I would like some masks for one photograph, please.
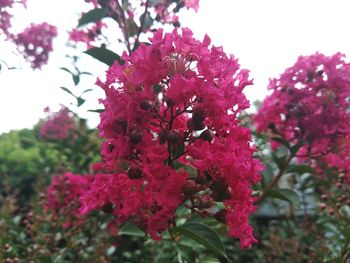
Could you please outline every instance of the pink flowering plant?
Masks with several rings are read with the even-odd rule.
[[[206,217],[221,217],[226,222],[229,235],[240,239],[242,248],[249,246],[256,241],[253,235],[253,230],[248,221],[248,215],[255,210],[250,185],[259,181],[260,163],[252,157],[255,149],[250,146],[251,136],[249,130],[240,126],[236,116],[249,105],[242,91],[246,86],[251,84],[246,70],[240,70],[237,61],[233,56],[227,57],[222,48],[210,46],[210,39],[206,36],[202,42],[195,40],[190,30],[184,28],[180,34],[176,30],[165,34],[160,30],[155,33],[149,46],[141,44],[130,56],[124,55],[122,65],[116,62],[107,71],[106,81],[97,80],[97,84],[106,91],[106,99],[102,100],[106,110],[101,114],[99,133],[105,140],[102,146],[101,155],[110,174],[96,176],[91,188],[82,199],[84,213],[101,208],[107,204],[112,204],[116,223],[133,222],[155,239],[159,240],[166,229],[176,225],[174,214],[179,205],[183,205],[193,213]],[[220,212],[216,202],[223,202],[224,208]]]
[[[30,142],[21,135],[0,137],[0,175],[5,177],[0,184],[0,234],[0,262],[198,262],[348,262],[350,258],[350,194],[350,64],[341,52],[329,57],[320,53],[301,57],[279,77],[271,79],[268,87],[270,92],[256,113],[247,113],[250,104],[243,92],[253,84],[249,71],[241,68],[236,58],[213,44],[206,34],[202,40],[197,40],[190,29],[181,27],[179,12],[185,9],[199,10],[199,0],[84,0],[75,26],[66,34],[67,44],[75,53],[82,48],[87,55],[105,64],[105,76],[96,76],[96,88],[105,93],[99,100],[100,108],[91,110],[100,114],[98,129],[89,129],[87,121],[74,112],[82,110],[93,87],[87,86],[79,92],[82,76],[95,74],[86,71],[78,55],[69,55],[74,63],[59,68],[72,76],[74,87],[60,87],[75,101],[55,112],[46,107],[47,116],[31,131],[32,137]],[[22,32],[15,32],[11,25],[16,6],[26,7],[26,1],[0,0],[0,30],[4,40],[11,42],[33,69],[42,70],[55,46],[53,40],[60,30],[46,22],[31,24]],[[20,175],[37,173],[36,181],[30,178],[29,187],[7,186],[7,178],[12,176],[11,169]],[[28,159],[40,164],[40,168],[14,166],[29,163]],[[7,158],[13,147],[20,148],[15,158]],[[12,138],[10,143],[2,143],[3,138]]]

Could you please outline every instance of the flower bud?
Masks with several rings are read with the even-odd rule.
[[[109,202],[107,203],[103,206],[101,210],[105,213],[108,214],[112,214],[114,209],[113,210],[113,206],[112,203]]]
[[[319,207],[322,211],[323,210],[327,208],[326,204],[322,203],[320,205],[319,203]]]
[[[228,186],[224,183],[220,181],[213,181],[210,186],[210,189],[214,192],[224,192],[227,188]]]
[[[202,172],[198,173],[196,179],[195,177],[195,181],[196,183],[201,185],[210,182],[211,178],[208,172],[206,171],[204,172]]]
[[[200,199],[199,204],[199,208],[204,209],[210,208],[213,204],[212,198],[211,197],[206,195],[207,196],[204,196]]]
[[[136,130],[131,131],[130,136],[130,141],[134,144],[139,144],[142,140],[142,133],[138,130],[134,129]]]
[[[334,211],[331,207],[330,209],[329,207],[328,212],[330,215],[334,215]]]
[[[194,130],[201,130],[205,128],[204,122],[205,118],[204,110],[200,108],[198,108],[194,110],[192,117],[192,121]]]
[[[219,221],[219,222],[226,223],[226,210],[224,209],[222,209],[220,210],[214,214],[214,218]]]
[[[181,138],[180,134],[176,131],[170,131],[167,137],[167,139],[169,143],[174,145],[178,144],[181,140]]]
[[[189,197],[196,193],[198,190],[197,186],[194,180],[187,180],[184,185],[182,189],[182,193],[183,192],[185,196]]]
[[[227,189],[223,190],[225,191],[219,192],[213,192],[212,195],[213,199],[218,202],[222,202],[222,201],[230,199],[231,196],[229,190]]]
[[[143,110],[149,110],[152,106],[152,104],[148,101],[143,101],[142,103],[141,101],[140,108]]]
[[[207,129],[203,131],[200,135],[200,139],[210,142],[211,142],[213,138],[212,134],[210,130]]]
[[[167,133],[165,131],[161,131],[158,135],[160,144],[164,144],[166,142],[167,138]]]
[[[327,201],[327,195],[326,194],[322,194],[321,196],[321,200],[325,201],[326,199]]]
[[[128,177],[131,179],[139,179],[143,177],[143,174],[141,169],[139,168],[129,168],[128,173]]]

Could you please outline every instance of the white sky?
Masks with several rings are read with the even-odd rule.
[[[251,101],[265,98],[268,79],[277,76],[283,72],[286,67],[293,65],[299,55],[309,55],[317,51],[330,55],[340,51],[350,57],[350,0],[345,0],[200,0],[200,8],[196,15],[193,11],[185,11],[181,13],[180,20],[183,26],[189,27],[200,40],[206,32],[216,46],[222,45],[227,53],[233,53],[240,61],[241,66],[251,70],[251,75],[254,79],[255,85],[248,88],[246,94]],[[19,58],[13,54],[14,46],[0,42],[0,59],[4,59],[11,67],[19,64],[23,69],[15,70],[3,70],[0,74],[0,133],[15,129],[30,127],[37,122],[39,118],[44,116],[43,108],[47,106],[57,107],[60,103],[67,105],[73,100],[58,87],[63,86],[73,88],[70,76],[57,68],[67,66],[69,61],[61,57],[67,50],[64,46],[66,36],[65,31],[75,26],[77,22],[77,14],[81,0],[70,1],[66,0],[28,0],[28,11],[17,10],[14,23],[16,28],[22,29],[31,22],[41,22],[46,21],[57,26],[62,37],[55,40],[54,44],[56,52],[51,55],[49,65],[43,67],[43,71],[33,71]],[[77,91],[93,87],[96,76],[103,76],[106,66],[86,56],[83,61],[83,69],[95,73],[95,77],[86,77]],[[82,115],[89,118],[90,124],[94,127],[98,122],[98,115],[94,113],[85,114],[86,110],[99,108],[97,101],[103,94],[96,86],[93,92],[86,96],[88,103],[81,110]]]

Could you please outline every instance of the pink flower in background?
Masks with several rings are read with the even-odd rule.
[[[49,115],[45,121],[43,123],[40,129],[40,136],[45,139],[52,140],[62,140],[67,139],[71,132],[74,128],[74,121],[72,116],[67,108],[62,108],[59,112],[53,113],[47,108],[45,108],[45,112]]]
[[[191,9],[191,8],[195,10],[197,12],[199,8],[199,0],[185,0],[185,6],[187,9]]]
[[[256,126],[260,132],[267,131],[271,132],[276,136],[281,136],[289,141],[293,144],[300,143],[304,145],[297,153],[301,162],[310,158],[326,160],[330,166],[336,167],[342,169],[349,165],[349,151],[345,150],[343,145],[348,145],[348,141],[350,137],[350,99],[350,64],[345,60],[345,56],[339,53],[332,56],[326,56],[319,53],[309,56],[301,56],[293,67],[289,68],[278,78],[270,81],[269,88],[273,93],[265,99],[255,119]]]
[[[19,1],[9,0],[0,0],[0,33],[3,33],[6,37],[8,39],[12,39],[13,37],[14,36],[10,33],[11,25],[11,20],[13,16],[11,13],[11,9],[14,7],[15,3],[19,3],[26,7],[26,0]]]
[[[190,29],[183,29],[181,33],[174,31],[165,35],[161,29],[155,33],[149,46],[142,44],[129,56],[123,55],[125,62],[122,66],[116,63],[107,70],[106,81],[97,80],[97,84],[103,88],[107,98],[101,101],[106,109],[100,116],[99,133],[105,140],[102,146],[101,154],[108,174],[97,174],[88,192],[81,197],[84,213],[110,205],[117,225],[127,222],[133,222],[158,241],[171,222],[178,206],[182,204],[204,216],[214,216],[205,209],[217,210],[214,201],[223,202],[225,209],[225,217],[229,235],[241,239],[241,247],[248,247],[257,240],[252,235],[253,230],[248,221],[248,217],[255,209],[253,202],[251,184],[258,182],[260,178],[258,172],[262,167],[253,157],[255,149],[250,146],[251,140],[250,130],[240,126],[236,116],[250,105],[242,92],[246,86],[251,84],[247,70],[239,70],[239,64],[233,56],[227,56],[221,47],[211,46],[207,35],[202,42],[193,38]]]
[[[62,226],[65,228],[69,228],[73,225],[78,225],[84,222],[85,217],[79,213],[80,205],[79,199],[83,193],[85,193],[90,187],[93,176],[89,175],[79,175],[68,172],[62,175],[58,175],[53,178],[47,190],[47,203],[45,204],[45,208],[51,210],[55,214],[65,219],[65,221]]]
[[[14,35],[14,40],[18,47],[18,48],[28,62],[30,62],[33,68],[41,68],[43,64],[47,64],[49,53],[53,50],[52,43],[52,39],[57,35],[57,31],[56,27],[45,22],[40,24],[32,24],[21,33],[15,36]]]
[[[90,27],[78,30],[79,29],[74,29],[70,32],[69,37],[70,40],[74,42],[82,42],[86,44],[88,48],[91,48],[96,40],[98,40],[99,36],[101,36],[101,29],[106,26],[105,24],[101,22],[97,22]]]

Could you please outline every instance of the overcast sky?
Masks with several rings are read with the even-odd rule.
[[[350,0],[214,0],[200,0],[200,7],[198,13],[191,11],[182,12],[180,18],[182,25],[188,27],[201,39],[206,32],[211,37],[213,44],[217,46],[222,45],[227,53],[234,54],[239,60],[242,67],[250,70],[255,85],[248,88],[246,94],[251,101],[264,98],[267,93],[266,88],[269,78],[277,76],[283,72],[286,67],[293,65],[299,55],[310,55],[317,51],[330,55],[339,51],[346,54],[350,59]],[[51,57],[49,65],[43,67],[43,71],[33,71],[19,58],[13,54],[14,47],[0,41],[0,59],[4,59],[10,66],[20,65],[23,69],[13,70],[2,70],[0,74],[0,133],[15,129],[27,127],[32,127],[43,114],[43,108],[47,106],[57,107],[60,103],[68,104],[72,101],[69,96],[59,89],[60,86],[73,87],[69,75],[57,68],[67,65],[68,61],[61,57],[66,51],[63,47],[66,39],[65,31],[77,24],[77,18],[76,13],[82,0],[28,0],[28,11],[17,10],[14,25],[19,31],[31,22],[41,22],[46,21],[57,26],[60,30],[61,37],[55,40],[55,51]],[[85,56],[83,68],[97,75],[103,75],[106,69],[104,65]],[[81,112],[99,107],[97,101],[103,94],[96,86],[94,91],[87,96],[88,102]],[[96,76],[85,78],[79,89],[92,88]],[[98,121],[98,116],[91,113],[85,116],[89,118],[91,125],[96,125]]]

